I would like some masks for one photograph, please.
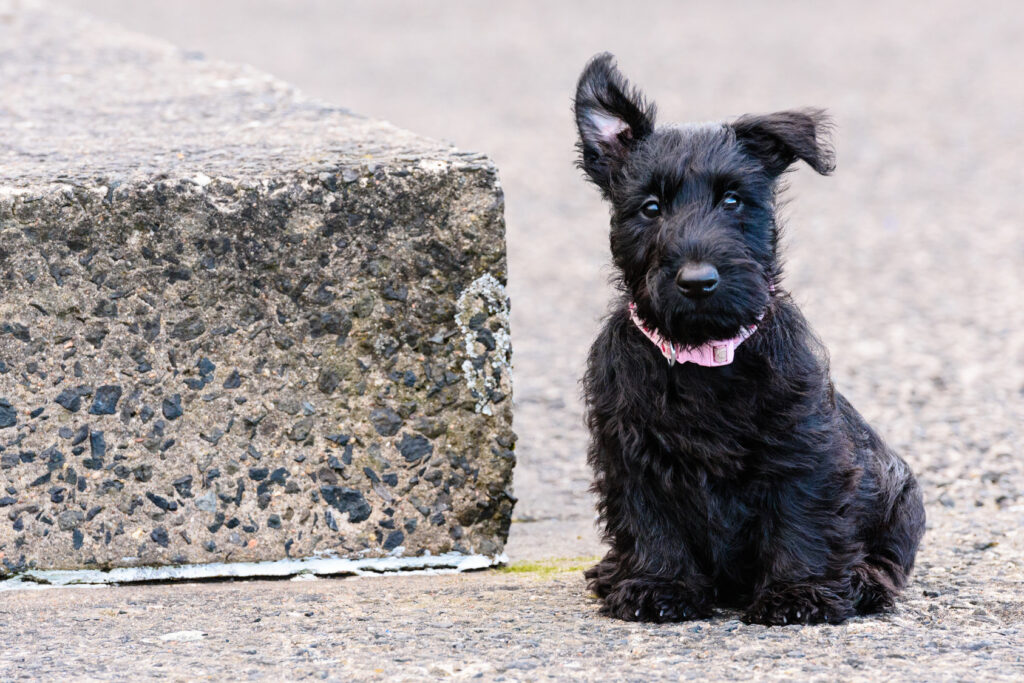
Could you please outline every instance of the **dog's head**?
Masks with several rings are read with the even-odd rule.
[[[830,122],[822,111],[808,110],[744,116],[732,122],[655,127],[655,107],[619,73],[610,53],[596,56],[583,71],[578,84],[574,106],[579,133],[580,166],[612,205],[611,246],[614,260],[642,318],[674,342],[690,346],[735,335],[743,325],[754,324],[767,305],[774,279],[779,275],[775,196],[778,178],[799,158],[821,174],[829,174],[835,166],[827,137]]]

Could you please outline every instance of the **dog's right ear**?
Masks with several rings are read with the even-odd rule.
[[[635,145],[654,130],[655,106],[647,103],[640,91],[632,87],[616,68],[614,57],[608,52],[596,56],[588,63],[579,79],[574,104],[574,111],[579,133],[580,166],[603,192],[607,192],[614,177]]]

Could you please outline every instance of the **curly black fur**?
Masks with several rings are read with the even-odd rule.
[[[827,139],[830,124],[822,111],[810,110],[743,117],[731,123],[654,128],[654,109],[619,73],[610,54],[595,56],[581,75],[575,100],[582,168],[612,205],[611,246],[622,292],[591,350],[584,385],[591,440],[589,459],[609,553],[585,574],[608,615],[630,620],[671,621],[708,616],[716,604],[743,609],[747,621],[768,624],[841,622],[853,615],[889,608],[913,566],[925,519],[920,490],[906,463],[891,451],[831,383],[826,352],[782,285],[774,202],[781,174],[799,158],[824,175],[835,167]],[[733,364],[712,368],[686,363],[672,366],[631,321],[627,306],[633,300],[642,319],[675,343],[692,346],[735,336],[743,325],[758,324],[758,330],[737,350]],[[693,300],[681,293],[675,278],[685,262],[713,263],[721,281],[711,297]],[[659,213],[652,218],[641,209],[656,201]],[[722,206],[726,194],[741,203]]]

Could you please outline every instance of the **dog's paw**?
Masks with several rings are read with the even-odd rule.
[[[614,587],[619,576],[620,567],[616,557],[611,552],[600,562],[584,572],[584,576],[588,581],[588,588],[596,595],[601,598],[605,598],[611,591]]]
[[[601,614],[625,620],[661,623],[703,618],[711,616],[712,611],[709,603],[705,597],[679,582],[657,581],[638,579],[629,579],[619,583],[605,596]]]
[[[852,603],[828,586],[819,584],[772,585],[758,595],[744,616],[744,622],[768,625],[806,624],[824,623],[837,624],[841,623],[854,614]]]
[[[880,567],[863,564],[853,567],[851,579],[851,592],[857,612],[863,614],[867,614],[891,610],[895,603],[895,596],[905,581],[905,575],[901,568],[890,563],[885,569]]]

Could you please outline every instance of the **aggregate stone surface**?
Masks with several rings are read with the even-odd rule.
[[[353,559],[457,553],[493,557],[501,554],[511,519],[510,485],[514,456],[502,189],[489,160],[319,102],[254,68],[192,58],[179,47],[104,25],[70,10],[24,1],[0,23],[0,79],[6,99],[0,110],[0,393],[0,576],[29,571],[284,560],[325,555]]]
[[[795,1],[756,6],[732,2],[696,3],[527,2],[499,6],[449,2],[444,13],[413,2],[376,5],[235,0],[210,5],[191,0],[156,9],[121,0],[78,0],[75,4],[210,55],[254,63],[328,99],[491,155],[500,168],[506,193],[515,358],[518,504],[508,549],[516,572],[456,576],[149,587],[5,594],[0,617],[23,633],[1,670],[21,673],[90,671],[95,678],[146,675],[411,679],[456,677],[511,680],[803,679],[1019,680],[1024,674],[1024,500],[1021,431],[1024,420],[1024,241],[1021,237],[1024,86],[1017,71],[1024,55],[1024,9],[1008,3],[866,3],[830,8]],[[917,471],[925,493],[929,524],[914,576],[896,613],[833,626],[766,628],[738,625],[731,613],[692,623],[648,627],[597,618],[578,571],[601,551],[593,530],[575,382],[607,298],[606,212],[574,169],[569,101],[578,71],[589,56],[605,48],[618,54],[623,70],[659,102],[662,120],[704,120],[805,105],[829,106],[837,121],[838,172],[829,179],[795,171],[787,211],[788,285],[830,350],[837,385]],[[247,647],[212,638],[168,644],[159,636],[186,630],[224,633]],[[236,610],[281,610],[282,618],[236,625]],[[155,606],[151,620],[129,623],[130,604]],[[82,634],[97,634],[110,642],[101,658]],[[199,604],[218,606],[219,615],[193,617]],[[81,612],[60,611],[66,599],[81,605]],[[316,668],[304,657],[332,659]]]

